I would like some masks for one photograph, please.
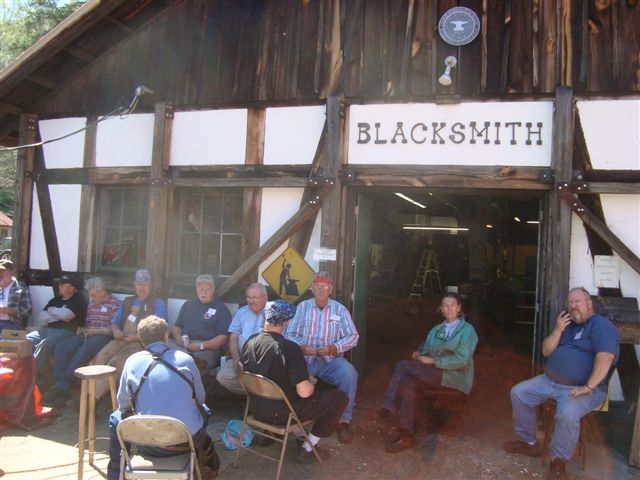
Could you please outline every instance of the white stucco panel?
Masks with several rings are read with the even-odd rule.
[[[578,110],[590,159],[594,169],[640,170],[640,100],[586,100],[577,102]]]
[[[640,256],[640,195],[612,195],[608,194],[599,196],[601,201],[606,223],[612,232],[636,255]],[[628,297],[634,297],[640,300],[640,275],[633,270],[628,264],[619,258],[620,278],[620,286],[623,296]]]
[[[597,294],[598,290],[594,285],[593,276],[593,262],[585,230],[581,220],[575,213],[572,214],[571,231],[570,258],[570,275],[569,284],[571,288],[579,286],[583,286],[593,295]]]
[[[304,189],[288,189],[266,188],[262,192],[261,219],[260,224],[260,245],[262,245],[285,223],[299,210],[300,203]],[[267,284],[262,277],[262,272],[288,247],[288,239],[271,255],[263,262],[259,265],[258,281]]]
[[[246,152],[247,120],[247,109],[224,109],[222,110],[212,110],[175,113],[172,128],[172,134],[170,154],[170,165],[215,165],[244,164]]]
[[[78,168],[83,166],[85,131],[80,131],[79,133],[60,140],[43,145],[45,164],[46,168]],[[86,119],[83,117],[79,118],[69,118],[46,120],[40,120],[39,127],[42,141],[52,140],[82,129],[86,127]]]
[[[48,302],[53,296],[53,289],[49,286],[29,286],[29,292],[31,297],[32,307],[32,315],[27,325],[37,327],[41,326],[41,322],[39,320],[40,313]]]
[[[154,114],[134,114],[122,119],[118,117],[98,123],[96,146],[96,166],[151,166],[154,123]]]
[[[322,209],[320,209],[317,214],[314,226],[306,253],[304,255],[305,260],[311,267],[314,271],[318,272],[319,268],[319,261],[313,259],[314,249],[321,247],[321,229]]]
[[[42,225],[39,205],[36,191],[34,188],[32,202],[32,217],[30,243],[30,256],[29,260],[30,268],[37,269],[43,269],[45,270],[49,268],[45,245]]]
[[[266,114],[264,159],[263,163],[267,165],[282,164],[306,164],[312,162],[320,139],[326,116],[326,108],[323,104],[318,106],[286,107],[268,108]]]

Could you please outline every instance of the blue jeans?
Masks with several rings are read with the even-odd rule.
[[[58,328],[49,328],[45,326],[27,334],[27,339],[32,340],[33,353],[36,360],[36,372],[39,374],[47,363],[50,356],[54,353],[56,346],[61,342],[72,338],[76,335],[74,331]]]
[[[60,342],[55,349],[55,361],[54,372],[56,379],[56,385],[63,390],[70,390],[74,380],[74,371],[78,368],[87,364],[112,338],[110,335],[96,335],[85,337],[76,335]]]
[[[537,423],[536,408],[548,399],[554,399],[556,403],[555,426],[550,445],[550,458],[568,461],[572,458],[580,434],[580,419],[599,405],[605,400],[606,392],[599,388],[595,389],[592,395],[584,395],[577,397],[570,397],[569,392],[575,387],[559,384],[543,374],[520,383],[514,386],[511,391],[514,430],[518,438],[524,442],[531,443],[536,440]]]
[[[9,320],[0,320],[0,331],[5,329],[10,330],[20,330],[22,329]]]
[[[382,407],[387,410],[400,413],[400,427],[410,432],[413,432],[415,417],[416,382],[420,382],[431,387],[441,387],[442,375],[441,371],[432,365],[427,365],[414,361],[404,360],[397,363],[391,379],[385,391]]]
[[[322,356],[314,356],[308,363],[309,373],[313,375],[327,383],[335,386],[346,394],[348,398],[348,404],[341,417],[340,422],[350,422],[353,417],[353,411],[357,389],[358,374],[352,364],[342,357],[337,357],[328,362]]]

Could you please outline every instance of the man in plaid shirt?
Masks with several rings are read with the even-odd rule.
[[[15,330],[24,329],[29,318],[32,308],[30,294],[28,287],[16,279],[13,275],[14,265],[10,259],[2,259],[0,262],[0,330],[5,329],[11,329]]]
[[[352,364],[344,358],[343,353],[357,346],[359,335],[348,311],[345,306],[329,298],[333,289],[331,276],[328,272],[322,271],[315,276],[311,287],[314,298],[301,302],[298,306],[295,316],[286,329],[285,337],[299,345],[305,357],[310,374],[329,384],[336,386],[347,395],[349,402],[343,413],[337,428],[338,438],[344,444],[352,441],[349,425],[352,419],[358,380],[358,374]]]

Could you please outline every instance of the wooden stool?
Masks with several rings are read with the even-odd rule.
[[[96,379],[107,376],[109,383],[112,407],[114,411],[117,406],[116,393],[115,367],[104,365],[91,365],[76,369],[74,372],[75,377],[81,379],[80,408],[79,415],[78,470],[77,479],[82,480],[87,417],[87,395],[89,400],[89,464],[92,465],[94,460],[95,422]]]
[[[556,401],[550,398],[541,405],[541,421],[544,438],[542,448],[542,464],[544,467],[549,454],[549,446],[555,423]],[[581,457],[581,469],[585,471],[586,463],[586,444],[584,436],[587,428],[587,418],[594,413],[591,411],[581,418],[580,425],[580,432],[576,449],[574,453],[574,457]]]

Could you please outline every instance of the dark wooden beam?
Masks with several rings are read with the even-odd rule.
[[[571,208],[559,198],[559,192],[555,188],[550,195],[548,218],[549,224],[553,226],[550,235],[550,251],[547,258],[547,265],[545,283],[545,299],[547,303],[542,310],[544,318],[541,325],[550,328],[557,315],[563,308],[569,287],[569,271],[571,228]],[[552,165],[556,182],[571,182],[572,168],[572,159],[574,131],[574,103],[572,89],[565,87],[557,87],[556,92],[553,124],[555,129],[552,150]]]
[[[244,188],[243,195],[243,233],[241,241],[241,260],[246,259],[260,247],[260,226],[262,199],[262,185],[257,185],[251,188]],[[266,109],[262,108],[248,109],[247,120],[247,133],[245,165],[259,166],[263,164],[266,120]],[[247,284],[257,280],[258,272],[258,266],[253,269],[249,270],[243,279]]]
[[[560,196],[571,209],[575,213],[580,217],[584,224],[590,228],[616,252],[636,273],[640,274],[640,258],[631,251],[612,231],[577,198],[571,194],[564,192]]]
[[[85,51],[77,47],[76,47],[70,45],[66,47],[65,46],[64,51],[68,53],[74,57],[87,63],[92,63],[95,59],[94,57]]]
[[[570,190],[576,193],[585,194],[640,194],[640,183],[602,182],[572,182],[570,186]]]
[[[336,295],[341,296],[344,287],[341,283],[338,266],[342,260],[343,252],[339,245],[342,214],[340,210],[341,202],[341,180],[337,178],[334,186],[322,202],[320,246],[337,250],[337,256],[336,261],[319,261],[319,269],[330,272],[334,279],[335,291]],[[342,96],[330,96],[327,100],[327,140],[323,167],[326,178],[333,178],[337,177],[342,166],[341,145],[342,147],[344,121]]]
[[[68,168],[48,169],[39,173],[38,179],[49,184],[70,184],[93,185],[134,185],[145,184],[149,182],[150,172],[150,167],[88,167],[86,168]]]
[[[107,16],[106,19],[108,22],[115,26],[127,35],[132,33],[133,29],[121,21],[111,16]]]
[[[170,148],[173,117],[173,104],[168,102],[156,104],[155,111],[153,144],[152,151],[152,162],[149,183],[150,184],[147,232],[147,242],[146,265],[158,283],[164,284],[166,263],[174,256],[167,255],[167,240],[168,203],[170,192],[166,181],[168,177]]]
[[[261,187],[268,188],[305,188],[308,184],[307,178],[199,178],[180,178],[167,181],[177,187],[232,187],[257,188]]]
[[[304,258],[315,223],[315,219],[310,219],[290,238],[289,246],[293,248]],[[326,119],[319,140],[309,173],[309,177],[315,176],[319,170],[327,134],[327,123]],[[307,185],[303,194],[300,205],[301,207],[310,200],[316,192]]]
[[[0,102],[0,111],[2,111],[18,116],[22,114],[23,112],[24,111],[20,108],[11,104],[3,102]]]
[[[448,166],[444,165],[434,166],[398,165],[391,166],[369,165],[345,165],[341,176],[344,184],[359,186],[404,187],[461,187],[468,188],[551,190],[553,186],[549,181],[548,169],[540,167],[508,167],[486,166]]]
[[[217,297],[221,297],[227,292],[238,284],[246,275],[250,271],[255,268],[272,253],[288,238],[300,228],[304,222],[315,215],[320,207],[320,202],[306,204],[284,224],[257,250],[239,266],[233,274],[221,285],[216,290]]]
[[[97,220],[96,211],[96,185],[82,185],[81,191],[80,210],[79,228],[78,271],[87,272],[93,271],[97,250],[97,228],[96,224]],[[95,167],[96,156],[97,124],[95,116],[87,118],[87,129],[85,132],[83,162],[83,168],[89,168]]]
[[[42,76],[36,74],[32,74],[25,78],[31,82],[51,90],[55,90],[58,88],[58,84],[55,82]]]
[[[16,202],[14,213],[14,228],[12,240],[12,246],[13,258],[19,277],[24,278],[29,264],[30,241],[33,193],[34,148],[19,150],[16,173],[16,192],[15,196]],[[20,131],[19,144],[24,145],[36,143],[37,116],[32,114],[23,114],[20,118]]]
[[[36,180],[36,189],[44,237],[45,245],[48,261],[49,269],[54,277],[61,276],[62,270],[59,246],[58,242],[53,209],[50,194],[49,185],[41,181]],[[44,159],[43,146],[35,148],[34,159],[34,171],[38,177],[38,172],[42,172],[46,169]]]

